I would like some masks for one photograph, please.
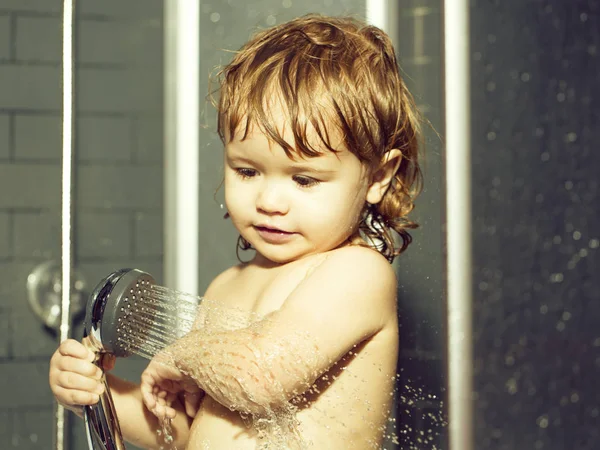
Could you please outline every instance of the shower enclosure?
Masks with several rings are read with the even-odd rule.
[[[47,302],[56,301],[63,293],[62,286],[71,284],[73,291],[88,291],[104,276],[119,267],[138,267],[163,279],[163,179],[163,29],[164,15],[162,1],[129,2],[53,1],[0,2],[0,143],[2,190],[0,207],[2,275],[1,301],[2,341],[0,448],[50,448],[64,437],[64,448],[86,448],[82,424],[74,421],[60,433],[60,414],[55,414],[47,379],[48,362],[60,334],[81,338],[81,315],[74,317],[69,330],[48,330],[35,316],[28,304],[27,280],[36,267],[52,261],[72,270],[63,271],[67,278],[79,279],[79,283],[53,279],[37,295]],[[123,360],[118,369],[125,375],[137,373],[142,366],[141,360]],[[67,20],[64,27],[66,44],[72,32],[73,54],[68,53],[69,45],[63,46],[63,21],[74,4],[72,23]],[[73,99],[64,97],[73,85]]]
[[[7,0],[0,3],[0,178],[3,192],[0,196],[0,373],[0,448],[71,449],[86,448],[83,424],[73,416],[56,409],[47,382],[48,361],[60,338],[81,336],[81,310],[75,300],[84,300],[93,286],[107,274],[121,267],[135,267],[154,275],[158,283],[189,292],[202,292],[216,274],[235,262],[236,232],[223,218],[223,193],[219,190],[222,148],[215,133],[215,113],[206,98],[213,69],[231,57],[226,50],[238,48],[255,28],[269,26],[312,11],[327,14],[357,14],[394,33],[397,16],[402,13],[395,3],[346,0],[301,2],[268,0],[252,2],[135,0],[122,2],[40,0],[26,2]],[[409,382],[410,363],[416,361],[438,370],[433,386],[441,385],[442,329],[420,324],[421,332],[404,325],[413,338],[423,332],[437,353],[407,343],[402,380]],[[423,427],[428,413],[443,417],[436,395],[397,411],[397,416]],[[136,380],[146,362],[134,357],[118,361],[116,374]],[[441,278],[437,274],[431,284],[435,311],[442,309]],[[72,318],[61,314],[60,305],[71,299]],[[52,312],[54,319],[44,324],[39,318]],[[46,309],[33,307],[35,302],[53,305]],[[404,290],[412,290],[407,271]],[[404,21],[418,20],[405,13]],[[401,437],[407,440],[408,425]],[[437,261],[441,268],[441,247]]]
[[[27,291],[28,279],[39,300],[59,302],[82,295],[107,274],[121,267],[136,267],[155,276],[158,283],[200,294],[215,275],[235,262],[236,232],[223,217],[220,183],[221,145],[215,134],[215,113],[206,98],[213,69],[226,61],[256,27],[270,26],[309,12],[366,16],[393,35],[407,82],[433,129],[426,128],[425,188],[414,214],[421,225],[409,250],[396,263],[401,331],[398,389],[389,449],[512,450],[594,449],[600,447],[600,400],[595,384],[600,371],[598,252],[600,246],[597,181],[600,97],[594,76],[599,72],[600,10],[593,1],[528,0],[519,2],[463,1],[256,0],[251,2],[144,0],[113,1],[1,0],[0,5],[0,417],[0,448],[86,449],[83,424],[72,417],[61,430],[47,381],[48,359],[57,346],[58,330],[49,330],[35,314],[55,314],[52,325],[70,323],[62,332],[81,337],[81,315],[67,321],[56,309],[33,309]],[[130,357],[117,363],[116,374],[136,379],[146,362]],[[63,18],[73,4],[72,57],[63,45]],[[72,99],[63,96],[63,86],[73,86]],[[447,195],[454,187],[468,196]],[[73,270],[61,270],[69,259]]]

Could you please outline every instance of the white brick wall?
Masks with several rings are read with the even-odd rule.
[[[12,239],[14,247],[14,256],[19,259],[29,260],[42,259],[48,260],[60,258],[61,242],[61,234],[59,209],[52,208],[51,210],[25,211],[13,212],[14,228]]]
[[[103,0],[101,3],[96,0],[78,0],[78,7],[82,15],[96,15],[122,17],[133,17],[137,19],[142,18],[158,18],[162,17],[162,1],[156,0],[129,0],[125,1],[119,0]]]
[[[62,27],[61,18],[55,17],[18,17],[16,21],[16,57],[17,61],[37,62],[52,62],[57,64],[61,62],[62,48]]]
[[[0,164],[0,178],[1,182],[0,197],[0,209],[13,208],[56,208],[60,209],[60,187],[61,173],[59,164],[49,165],[15,163],[13,164]]]
[[[76,230],[78,238],[78,243],[75,248],[77,260],[96,258],[110,258],[114,260],[124,260],[132,257],[132,232],[133,234],[131,214],[127,212],[119,213],[105,213],[83,212],[78,215],[77,220]]]
[[[75,202],[79,205],[83,205],[87,208],[102,208],[109,209],[113,208],[148,209],[159,209],[162,205],[163,188],[162,183],[163,176],[161,167],[119,166],[79,166],[75,176],[77,188],[75,194]]]
[[[133,32],[130,24],[123,22],[116,22],[81,20],[78,30],[78,59],[81,64],[91,63],[96,64],[126,64],[131,62],[132,55],[128,51],[132,44],[132,40],[136,37],[129,35]]]
[[[0,383],[0,395],[3,399],[2,408],[20,408],[35,407],[52,404],[52,395],[47,383],[47,375],[48,365],[47,361],[36,361],[34,362],[17,362],[9,365],[5,364],[2,368],[2,372],[3,380],[12,381]],[[41,382],[41,374],[45,374],[46,383]],[[49,448],[47,446],[39,448]]]
[[[77,103],[78,111],[82,113],[95,112],[139,112],[160,114],[162,110],[162,69],[158,67],[153,71],[143,68],[133,69],[108,69],[84,68],[80,69],[78,74]]]
[[[0,211],[0,261],[8,259],[11,255],[10,227],[10,217],[8,213]]]
[[[14,155],[15,161],[61,162],[62,138],[62,118],[58,115],[15,115],[15,151]]]
[[[10,49],[11,41],[10,36],[11,32],[10,15],[0,15],[0,62],[4,60],[8,60],[10,57]]]
[[[152,212],[139,212],[135,214],[134,223],[134,255],[137,257],[160,257],[163,253],[163,241],[161,238],[163,235],[163,216]]]
[[[8,114],[4,114],[0,113],[0,161],[10,159],[10,118]]]
[[[61,107],[61,75],[59,67],[34,66],[10,64],[0,64],[0,109],[22,109],[60,111]]]
[[[77,159],[81,162],[103,162],[101,161],[124,162],[131,161],[133,148],[132,125],[133,120],[128,116],[105,117],[99,116],[80,116],[77,125]],[[160,134],[160,127],[158,131]]]
[[[159,162],[162,158],[163,149],[162,124],[162,117],[146,115],[135,121],[135,160],[145,164]]]
[[[0,4],[0,11],[21,12],[48,13],[62,13],[62,0],[3,0]]]

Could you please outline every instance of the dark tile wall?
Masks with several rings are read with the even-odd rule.
[[[598,2],[544,0],[509,2],[476,0],[472,2],[471,33],[472,60],[474,247],[475,414],[476,446],[478,450],[562,449],[600,449],[600,391],[595,387],[600,374],[600,285],[597,277],[600,269],[600,218],[598,197],[600,93],[597,74],[600,70],[600,7]]]
[[[426,0],[400,2],[397,51],[406,82],[414,96],[418,107],[430,124],[423,127],[425,138],[425,148],[423,154],[424,190],[416,202],[413,218],[421,225],[413,234],[414,241],[405,253],[396,260],[399,283],[399,313],[401,328],[401,351],[399,365],[399,437],[401,449],[435,450],[447,448],[445,399],[446,395],[445,318],[443,235],[444,182],[443,173],[443,145],[438,134],[443,134],[443,109],[442,10],[440,1]]]
[[[60,259],[61,233],[61,164],[62,158],[61,89],[62,2],[57,0],[3,0],[0,4],[0,379],[0,448],[45,449],[52,448],[53,424],[53,400],[48,385],[48,360],[57,345],[56,335],[45,329],[28,306],[26,287],[27,275],[41,262]],[[76,267],[87,281],[88,291],[105,275],[120,267],[137,267],[152,273],[159,281],[162,276],[162,15],[162,1],[81,1],[76,2],[76,134],[74,183],[74,255]],[[144,361],[132,359],[119,362],[117,372],[129,378],[137,377]],[[85,448],[82,421],[73,420],[72,448]],[[73,337],[81,337],[81,328],[78,322],[73,330]]]

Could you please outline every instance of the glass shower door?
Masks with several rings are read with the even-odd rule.
[[[33,312],[26,288],[28,276],[36,270],[55,275],[37,289],[43,298],[60,297],[61,226],[62,120],[62,25],[63,3],[57,0],[39,2],[4,1],[0,6],[0,286],[0,448],[48,449],[53,447],[53,398],[48,385],[48,362],[57,345],[57,332],[44,325]],[[76,3],[74,36],[75,44],[75,119],[73,157],[72,214],[73,266],[86,296],[101,278],[121,267],[136,267],[151,273],[161,283],[163,269],[163,2],[153,0],[141,2],[96,2],[83,0]],[[71,415],[69,448],[86,449],[83,423]],[[128,378],[137,378],[144,362],[132,358],[118,362],[116,372]],[[74,318],[71,334],[78,340],[81,336],[81,315]]]
[[[122,268],[136,268],[152,274],[159,284],[163,282],[163,103],[163,2],[158,0],[140,2],[77,2],[76,39],[76,87],[75,91],[76,131],[74,171],[74,263],[89,283],[91,288],[109,273]],[[117,361],[114,373],[136,382],[147,361],[131,356]],[[83,422],[73,419],[71,448],[86,448]],[[81,322],[72,329],[74,337],[81,338]]]

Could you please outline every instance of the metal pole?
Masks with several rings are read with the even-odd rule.
[[[375,26],[387,33],[395,47],[398,45],[398,25],[400,5],[399,4],[399,0],[366,0],[366,22]]]
[[[445,82],[446,158],[446,221],[448,318],[449,410],[449,430],[450,450],[473,450],[472,371],[472,285],[471,204],[470,113],[469,36],[469,0],[454,0],[444,4],[445,55],[444,60]]]
[[[61,319],[59,333],[60,342],[68,339],[70,332],[70,312],[72,252],[72,173],[73,151],[73,94],[74,90],[73,71],[74,60],[73,55],[73,32],[74,26],[73,15],[75,0],[65,0],[63,4],[63,53],[62,58],[63,108],[62,123],[63,127],[62,158],[62,264],[62,286]],[[64,450],[66,442],[66,432],[68,424],[66,410],[56,402],[55,415],[56,420],[55,439],[55,450]]]
[[[165,108],[164,112],[165,136],[165,284],[175,289],[197,295],[198,264],[199,186],[199,14],[200,0],[164,0],[165,20],[165,60],[164,64],[165,86]]]

